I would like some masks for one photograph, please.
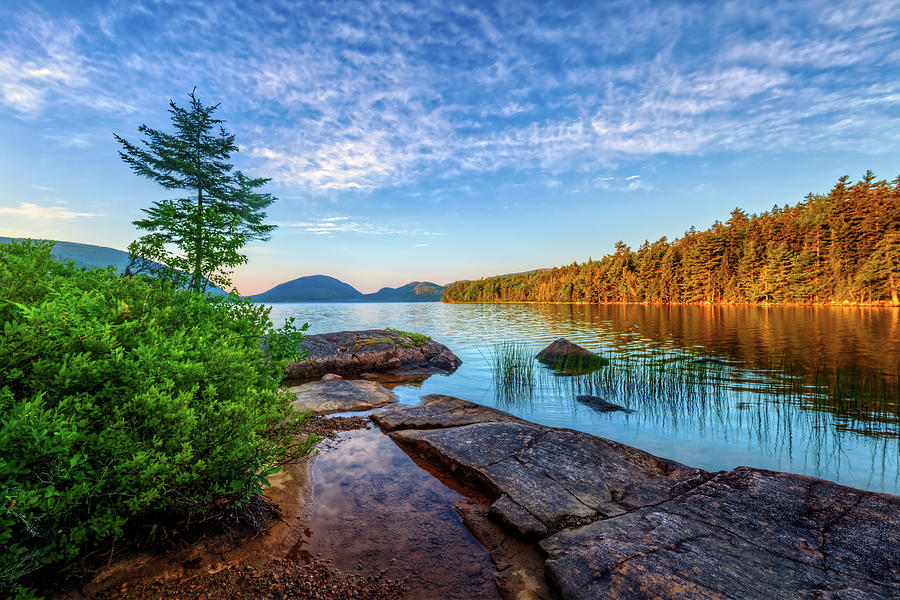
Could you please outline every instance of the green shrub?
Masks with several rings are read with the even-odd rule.
[[[271,329],[267,309],[232,296],[218,299],[174,288],[170,282],[117,276],[113,269],[84,270],[52,260],[51,243],[25,242],[0,245],[0,508],[0,596],[34,580],[48,570],[123,537],[158,535],[157,524],[186,524],[227,508],[235,511],[257,499],[267,477],[283,463],[309,451],[316,440],[295,437],[289,397],[278,389],[286,364],[286,348],[295,348],[300,334],[295,328],[287,340]],[[279,341],[261,350],[260,338]]]

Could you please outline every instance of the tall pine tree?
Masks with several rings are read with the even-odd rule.
[[[150,232],[128,247],[132,255],[154,260],[190,276],[188,288],[202,292],[211,283],[221,286],[231,285],[230,275],[234,267],[246,262],[246,257],[239,252],[250,240],[266,240],[275,226],[264,224],[265,210],[275,199],[271,194],[257,192],[269,179],[247,177],[240,171],[235,171],[229,161],[232,154],[238,151],[234,137],[221,126],[223,122],[213,116],[219,105],[205,106],[191,91],[189,108],[183,108],[170,101],[170,112],[174,133],[168,133],[142,125],[137,129],[143,136],[139,144],[133,144],[115,135],[122,147],[119,154],[135,173],[153,180],[166,189],[185,190],[188,196],[158,201],[144,211],[148,217],[133,222],[137,227]]]

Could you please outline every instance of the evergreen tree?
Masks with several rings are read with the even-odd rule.
[[[875,250],[863,266],[857,277],[858,282],[870,298],[890,296],[892,305],[900,305],[900,233],[894,232],[888,234],[875,246]]]
[[[192,90],[189,108],[183,108],[170,101],[170,112],[174,133],[168,133],[142,125],[137,129],[143,136],[139,144],[133,144],[115,135],[122,148],[118,153],[134,172],[158,183],[167,189],[188,191],[185,197],[158,201],[144,211],[148,217],[133,222],[137,227],[150,232],[128,247],[132,255],[157,261],[172,269],[189,274],[189,289],[203,292],[210,283],[222,286],[230,285],[230,275],[234,267],[246,262],[246,257],[239,252],[250,240],[266,240],[275,226],[264,224],[265,210],[275,199],[271,194],[257,192],[269,179],[247,177],[229,162],[232,154],[238,151],[234,137],[221,126],[223,122],[213,116],[219,105],[204,106]]]
[[[827,195],[809,195],[795,207],[775,205],[769,212],[750,216],[736,208],[726,223],[717,222],[706,231],[688,230],[682,238],[669,241],[664,237],[652,245],[645,241],[635,254],[624,242],[618,242],[613,253],[587,263],[475,282],[459,282],[446,287],[445,299],[455,302],[467,297],[475,286],[494,285],[500,301],[679,302],[751,302],[755,303],[814,302],[900,303],[900,176],[888,184],[868,171],[860,182],[852,184],[843,176]]]

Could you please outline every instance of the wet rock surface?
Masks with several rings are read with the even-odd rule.
[[[517,539],[537,540],[545,559],[545,573],[553,593],[564,599],[614,598],[892,598],[900,587],[900,497],[867,492],[804,476],[741,467],[715,475],[585,433],[530,424],[505,413],[449,397],[430,396],[418,407],[399,407],[375,413],[372,417],[400,446],[483,490],[488,495],[489,517]]]
[[[462,362],[446,346],[432,340],[409,337],[401,332],[382,330],[363,330],[338,332],[307,336],[299,347],[310,351],[309,357],[305,360],[289,364],[289,377],[296,378],[316,377],[326,373],[333,373],[344,376],[364,373],[416,367],[438,369],[442,372],[453,372]]]
[[[327,379],[329,380],[310,382],[289,388],[289,392],[296,394],[296,399],[293,403],[294,408],[300,412],[310,412],[315,415],[319,415],[331,413],[359,411],[377,408],[396,401],[396,397],[377,382],[361,380]]]

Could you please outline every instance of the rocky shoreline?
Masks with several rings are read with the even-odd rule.
[[[858,490],[816,478],[744,467],[714,474],[654,456],[628,446],[577,431],[540,426],[490,408],[446,396],[428,396],[420,406],[391,408],[374,413],[371,418],[402,447],[480,489],[492,499],[488,515],[515,539],[536,542],[544,561],[543,572],[554,596],[564,599],[614,598],[625,599],[672,598],[894,598],[900,586],[900,497]],[[497,573],[498,588],[504,589],[503,569]]]
[[[711,473],[583,432],[539,425],[498,410],[449,396],[426,395],[418,406],[396,406],[392,386],[456,368],[459,362],[447,348],[423,337],[384,330],[319,335],[316,366],[304,371],[305,376],[329,366],[354,380],[332,374],[290,388],[296,410],[315,414],[307,428],[334,441],[322,449],[329,480],[340,463],[348,470],[331,481],[332,497],[319,503],[328,517],[318,533],[310,521],[315,509],[312,478],[314,461],[290,466],[273,476],[265,498],[281,507],[281,519],[253,538],[226,537],[204,540],[174,555],[127,557],[114,562],[71,598],[102,596],[153,599],[165,597],[204,598],[228,589],[229,597],[314,597],[394,599],[408,590],[403,573],[414,573],[410,597],[497,597],[513,600],[586,599],[802,598],[831,599],[894,598],[900,585],[900,497],[846,487],[817,478],[745,467]],[[351,551],[370,563],[337,568],[328,561]],[[400,578],[346,574],[375,566],[394,568]],[[326,418],[325,414],[375,410],[370,418],[381,430],[368,430],[367,415]],[[451,503],[463,524],[445,519]],[[399,552],[386,565],[384,547]],[[355,482],[371,480],[349,496]],[[476,575],[481,583],[461,591]],[[442,571],[441,583],[430,578]]]

